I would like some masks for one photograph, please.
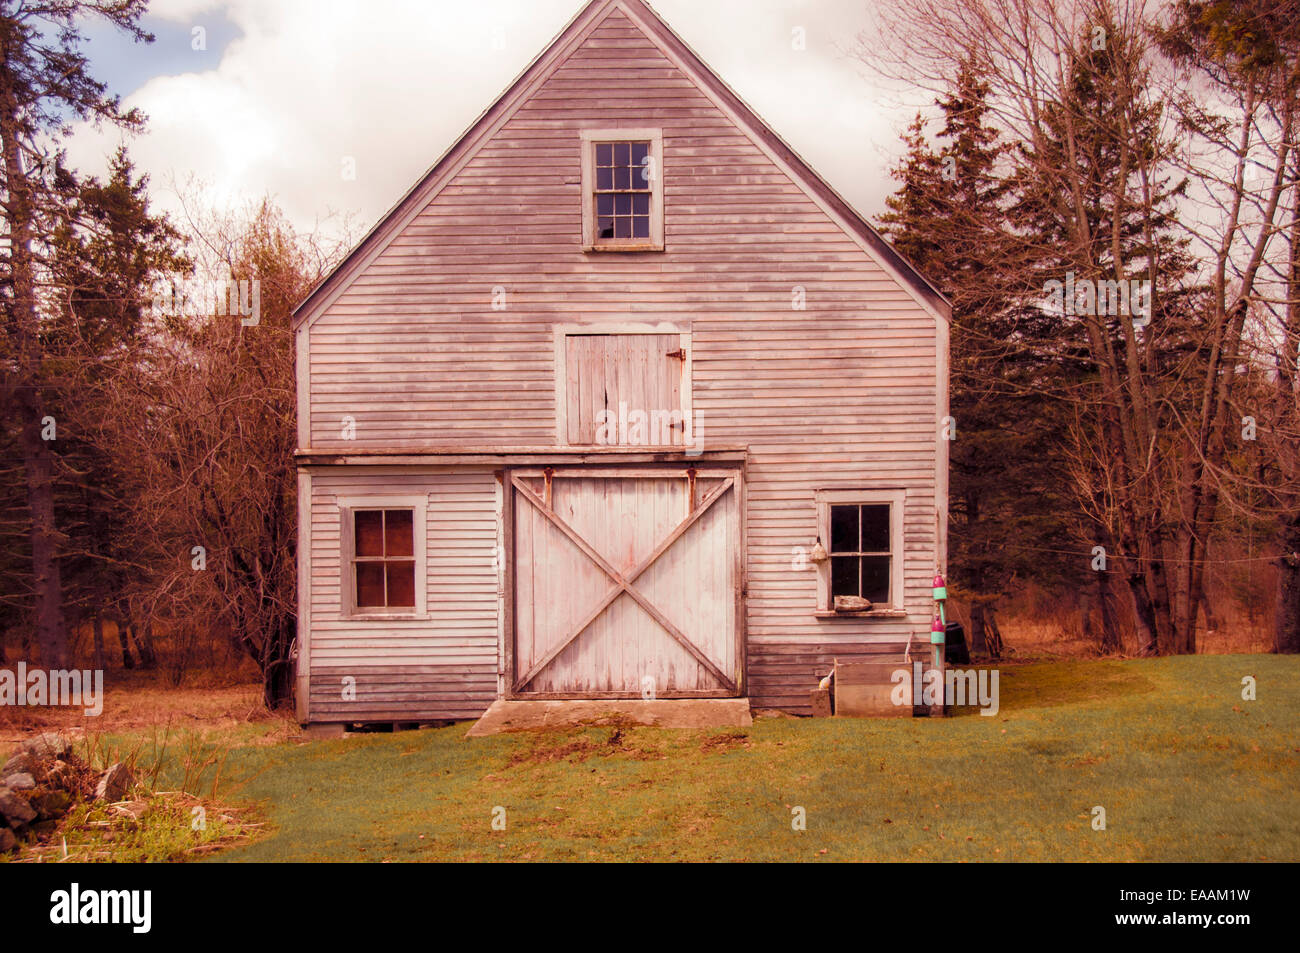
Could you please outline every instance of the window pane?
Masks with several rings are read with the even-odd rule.
[[[649,153],[649,143],[645,142],[636,142],[630,144],[630,164],[638,168],[642,167],[645,159]]]
[[[606,143],[600,143],[596,145],[596,158],[598,166],[612,166],[613,162],[613,148],[612,144]]]
[[[615,224],[614,233],[614,238],[627,238],[631,237],[630,219],[626,217],[619,217],[614,220]]]
[[[831,595],[859,595],[859,557],[831,557]]]
[[[597,224],[599,238],[610,238],[614,237],[614,226],[612,217],[602,217]]]
[[[855,552],[859,551],[858,515],[859,507],[855,505],[831,505],[831,552]]]
[[[614,188],[621,190],[630,190],[633,186],[633,170],[629,167],[619,167],[614,170]]]
[[[865,505],[861,507],[862,513],[861,520],[862,552],[890,552],[889,504]]]
[[[604,217],[612,216],[614,207],[614,201],[615,197],[612,195],[601,195],[597,197],[597,215]]]
[[[633,237],[640,238],[649,238],[650,225],[648,217],[641,216],[633,219]]]
[[[380,562],[360,562],[355,564],[356,578],[356,604],[358,608],[373,607],[384,607],[384,564]]]
[[[615,196],[615,214],[622,216],[631,214],[632,206],[632,197],[629,195],[621,194]]]
[[[650,199],[649,195],[634,195],[632,198],[632,209],[635,214],[643,216],[648,216]]]
[[[597,168],[597,190],[611,190],[613,187],[613,170],[610,168]]]
[[[874,604],[889,605],[890,573],[890,556],[868,556],[861,557],[862,567],[862,596]]]
[[[614,143],[614,165],[622,167],[627,167],[630,163],[630,144],[626,142]]]
[[[409,510],[387,510],[385,516],[385,556],[390,557],[413,556],[413,512]]]
[[[354,531],[355,556],[383,556],[383,512],[378,510],[355,511]]]
[[[414,562],[403,561],[386,563],[388,607],[413,608],[415,604],[415,583]]]

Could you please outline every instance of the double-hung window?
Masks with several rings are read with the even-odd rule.
[[[851,596],[869,600],[872,611],[900,611],[904,610],[903,575],[903,510],[905,494],[902,489],[837,490],[817,491],[818,537],[829,557],[818,566],[818,610],[825,612],[833,611],[835,596]]]
[[[342,600],[345,614],[356,616],[419,616],[425,612],[424,543],[426,503],[420,499],[373,503],[363,502],[341,507],[343,561]]]
[[[656,251],[664,249],[662,150],[662,135],[659,129],[625,129],[621,130],[583,130],[581,135],[583,214],[583,249],[589,251]]]

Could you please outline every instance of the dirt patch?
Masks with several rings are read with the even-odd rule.
[[[1109,755],[1100,755],[1098,756],[1088,755],[1084,757],[1073,761],[1066,762],[1067,767],[1077,768],[1090,767],[1101,763],[1109,758]]]
[[[606,755],[619,750],[619,741],[615,740],[602,741],[583,738],[562,742],[557,739],[540,738],[529,750],[515,752],[506,763],[509,768],[525,764],[543,764],[564,761],[571,763],[579,763],[597,755]],[[621,729],[615,729],[615,733],[621,738]]]
[[[704,754],[726,752],[742,746],[749,747],[748,735],[744,734],[725,733],[706,737],[701,743],[699,749]]]
[[[588,723],[581,731],[585,731],[585,737],[574,737],[574,728],[561,734],[554,729],[533,729],[514,733],[532,735],[534,740],[530,749],[513,753],[507,763],[508,768],[524,764],[542,764],[559,762],[580,763],[594,757],[606,757],[617,754],[639,760],[659,760],[666,756],[661,747],[644,744],[636,729],[642,726],[630,721],[616,719],[612,726],[599,722]],[[593,736],[591,729],[597,727],[611,729],[603,737]]]

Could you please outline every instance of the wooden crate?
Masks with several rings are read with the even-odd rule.
[[[834,680],[835,717],[909,717],[913,714],[912,699],[912,663],[897,659],[889,661],[860,661],[842,662],[836,659]],[[901,696],[903,704],[895,705],[892,697],[900,682],[890,680],[896,671],[906,672],[906,676],[902,678]]]

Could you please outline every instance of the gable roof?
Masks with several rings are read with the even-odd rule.
[[[950,305],[946,297],[903,256],[764,121],[688,46],[644,0],[591,0],[483,113],[379,221],[333,270],[308,295],[293,311],[293,328],[312,321],[349,285],[353,276],[370,264],[476,153],[608,15],[617,9],[627,16],[697,87],[746,132],[815,202],[908,290],[919,304],[939,320],[950,319]]]

